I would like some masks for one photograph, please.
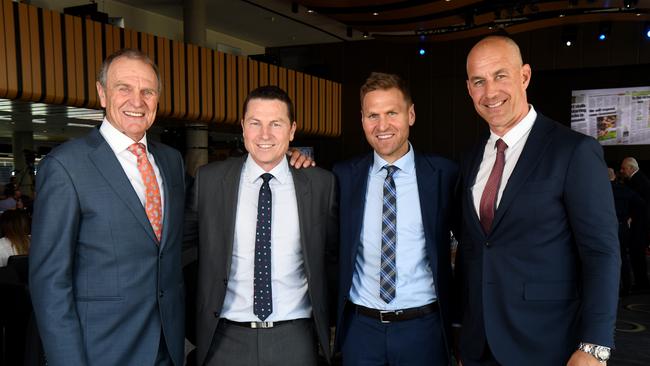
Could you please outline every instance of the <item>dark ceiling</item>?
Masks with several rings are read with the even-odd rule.
[[[628,21],[641,22],[650,20],[650,0],[597,1],[593,0],[549,1],[523,1],[501,0],[488,1],[466,0],[443,0],[433,1],[413,0],[409,1],[391,0],[341,0],[337,1],[317,0],[299,0],[294,2],[321,15],[330,17],[348,26],[348,32],[361,32],[372,38],[396,38],[435,41],[443,41],[484,35],[498,31],[504,31],[511,34],[542,28],[580,23],[620,21]]]

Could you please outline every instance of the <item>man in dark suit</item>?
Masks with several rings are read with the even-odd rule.
[[[265,86],[252,91],[244,102],[242,123],[244,142],[248,155],[206,165],[200,169],[195,180],[193,199],[188,208],[186,234],[188,240],[199,239],[199,255],[197,314],[197,343],[199,364],[236,366],[265,365],[308,366],[317,364],[317,342],[326,358],[330,359],[326,261],[325,255],[337,238],[337,209],[335,180],[332,174],[319,168],[296,170],[288,164],[286,153],[296,128],[291,100],[282,89],[272,86]]]
[[[451,265],[450,244],[451,199],[457,175],[456,165],[441,157],[415,152],[408,140],[410,127],[415,123],[415,109],[404,81],[396,75],[373,72],[361,88],[362,124],[366,137],[375,152],[334,166],[340,190],[340,212],[339,287],[337,333],[337,346],[342,349],[343,365],[446,365],[448,361]]]
[[[639,222],[645,217],[645,201],[632,189],[618,181],[616,174],[612,168],[608,168],[608,176],[611,183],[618,225],[618,235],[620,247],[621,263],[621,277],[619,294],[624,295],[629,294],[631,287],[629,251],[631,236],[631,227],[635,226]]]
[[[527,102],[526,90],[531,76],[530,66],[523,63],[518,46],[511,38],[492,36],[479,41],[471,50],[467,59],[467,87],[477,112],[489,124],[490,134],[467,156],[461,167],[462,227],[459,239],[457,270],[461,280],[463,318],[460,339],[462,365],[599,365],[609,357],[609,348],[613,347],[613,337],[618,295],[620,257],[617,236],[617,224],[611,190],[601,148],[594,139],[572,131],[538,113]]]
[[[147,56],[136,50],[121,50],[105,59],[96,86],[106,116],[99,129],[94,129],[86,136],[66,143],[53,150],[41,162],[37,179],[38,198],[35,203],[30,260],[30,286],[36,319],[49,365],[122,365],[182,365],[184,348],[183,289],[181,262],[184,187],[182,158],[177,151],[147,138],[146,131],[154,122],[161,85],[156,66]]]
[[[648,241],[650,237],[650,181],[640,169],[638,163],[634,157],[627,157],[622,161],[620,171],[625,179],[625,184],[641,196],[644,201],[644,209],[640,219],[632,222],[629,248],[631,265],[634,276],[634,290],[650,288],[647,272],[646,250],[648,246]]]

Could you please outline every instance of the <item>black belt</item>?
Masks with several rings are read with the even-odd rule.
[[[386,311],[369,308],[352,303],[355,313],[379,320],[383,323],[388,323],[398,321],[404,321],[419,318],[425,315],[438,311],[438,302],[435,302],[419,307],[396,310],[390,310]]]
[[[241,322],[234,321],[227,319],[223,318],[221,319],[224,323],[241,327],[249,328],[254,329],[263,329],[272,328],[287,324],[298,321],[306,320],[308,319],[296,319],[281,321],[265,321],[259,322],[261,321]]]

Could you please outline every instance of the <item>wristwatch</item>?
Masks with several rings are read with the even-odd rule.
[[[589,354],[596,358],[599,362],[604,363],[610,358],[610,348],[608,347],[590,344],[581,342],[578,348],[579,350]]]

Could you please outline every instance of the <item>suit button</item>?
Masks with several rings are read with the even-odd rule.
[[[163,255],[162,252],[159,256],[159,259],[162,260],[163,259]]]
[[[219,318],[219,314],[220,315],[218,312],[214,312],[214,314],[215,318]]]
[[[485,246],[488,248],[492,245],[488,242],[485,242]]]
[[[159,298],[162,298],[164,296],[164,292],[165,291],[161,290],[159,292]]]
[[[225,279],[223,281],[224,286],[227,286],[228,285],[228,281],[229,280]]]

